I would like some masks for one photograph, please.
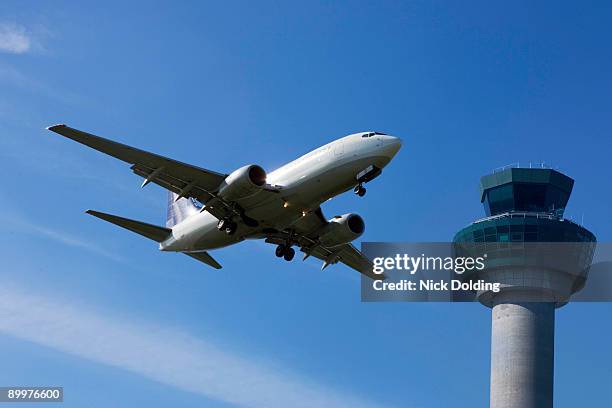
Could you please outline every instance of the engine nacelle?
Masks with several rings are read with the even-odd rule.
[[[266,172],[262,167],[253,164],[244,166],[236,170],[226,177],[226,178],[221,185],[218,192],[219,196],[229,201],[251,196],[260,190],[266,184]]]
[[[328,221],[329,222],[323,229],[319,237],[319,240],[322,245],[328,247],[333,247],[348,243],[356,239],[362,235],[365,229],[365,224],[363,220],[359,215],[353,213],[349,213],[340,216],[336,216]]]

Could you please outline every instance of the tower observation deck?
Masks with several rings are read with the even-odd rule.
[[[586,281],[596,243],[595,235],[582,226],[562,217],[572,191],[574,181],[569,177],[553,169],[535,168],[507,168],[482,177],[480,183],[480,200],[483,204],[486,216],[459,231],[454,237],[455,251],[458,256],[487,253],[487,267],[481,271],[474,270],[464,275],[463,279],[500,283],[500,292],[482,291],[477,293],[478,301],[492,309],[490,408],[545,408],[553,406],[554,332],[555,309],[567,303],[575,292],[581,289]]]

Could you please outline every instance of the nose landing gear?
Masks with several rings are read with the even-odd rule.
[[[281,257],[283,257],[286,261],[290,261],[294,258],[295,252],[295,251],[292,247],[284,245],[280,244],[282,245],[278,245],[275,251],[275,255],[280,258]]]
[[[367,183],[377,177],[382,173],[381,169],[373,165],[371,165],[359,172],[356,176],[356,180],[358,183],[354,189],[355,194],[359,196],[359,197],[363,197],[367,190],[363,187],[363,183]]]
[[[361,183],[359,183],[354,189],[354,193],[360,197],[363,197],[366,193],[367,190],[365,189]]]

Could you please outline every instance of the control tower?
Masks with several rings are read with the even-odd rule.
[[[483,291],[474,294],[482,304],[492,309],[490,408],[547,408],[553,406],[554,334],[555,309],[567,303],[572,294],[584,287],[595,247],[595,235],[581,226],[562,217],[575,181],[558,171],[542,168],[507,168],[480,178],[480,197],[487,217],[474,222],[456,234],[454,239],[455,255],[473,256],[485,254],[487,260],[485,269],[464,274],[463,280],[482,280],[493,283],[501,283],[499,292]]]

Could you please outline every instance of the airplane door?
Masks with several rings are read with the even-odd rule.
[[[341,141],[341,142],[336,143],[334,146],[334,156],[336,157],[341,156],[344,152],[344,142]]]

